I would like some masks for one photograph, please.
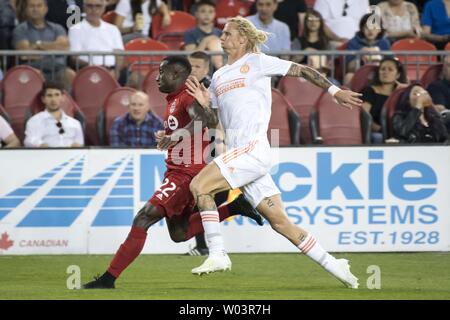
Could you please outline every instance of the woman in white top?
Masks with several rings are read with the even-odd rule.
[[[162,0],[120,0],[115,10],[116,13],[115,24],[120,30],[124,38],[125,43],[130,40],[141,36],[150,37],[150,29],[152,16],[158,13],[162,14],[161,26],[163,28],[169,25],[171,21],[170,12],[168,7]]]
[[[381,15],[385,29],[386,29],[388,38],[393,42],[403,38],[412,38],[419,37],[421,30],[419,16],[417,8],[413,3],[402,0],[390,0],[382,2],[378,5],[381,11]]]

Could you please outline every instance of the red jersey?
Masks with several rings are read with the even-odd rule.
[[[207,129],[203,128],[201,135],[200,133],[190,137],[190,142],[188,143],[182,140],[176,145],[168,149],[168,157],[166,160],[167,168],[169,169],[190,168],[199,171],[205,166],[204,155],[209,142],[205,133]],[[166,96],[167,103],[164,121],[164,126],[166,135],[170,135],[174,131],[178,129],[183,128],[192,120],[188,112],[189,108],[194,103],[194,98],[187,93],[185,85],[182,88]],[[194,146],[194,141],[197,141],[197,146]],[[206,141],[202,140],[205,136]]]

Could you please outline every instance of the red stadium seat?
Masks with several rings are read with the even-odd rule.
[[[417,55],[407,56],[397,55],[399,60],[406,65],[407,74],[410,81],[414,81],[419,80],[424,73],[428,67],[430,65],[437,62],[437,56],[423,56]],[[409,39],[402,39],[394,42],[391,47],[392,51],[437,51],[436,47],[432,44],[424,40],[411,38]]]
[[[167,45],[170,51],[171,50],[177,51],[182,49],[184,45],[184,33],[163,33],[158,37],[158,41],[159,41]]]
[[[342,83],[345,75],[344,72],[344,61],[345,63],[344,57],[346,56],[339,56],[334,59],[334,78],[337,80],[341,83]],[[342,44],[335,49],[340,51],[349,49],[348,48],[348,41]]]
[[[444,50],[446,51],[450,51],[450,42],[448,42],[445,47]]]
[[[4,78],[2,83],[3,89],[3,105],[10,117],[11,125],[14,131],[20,140],[23,140],[24,134],[24,127],[25,119],[29,111],[29,109],[35,98],[35,97],[39,95],[43,87],[45,81],[40,71],[29,66],[21,65],[9,69]]]
[[[240,0],[218,0],[216,4],[216,26],[222,29],[225,25],[228,19],[237,16],[241,16],[245,17],[249,14],[252,3],[250,0],[245,2]]]
[[[145,78],[143,82],[143,86],[142,90],[149,95],[150,106],[152,111],[153,112],[158,115],[161,119],[165,119],[165,113],[167,102],[166,98],[166,94],[160,92],[155,79],[159,72],[159,70],[155,70],[148,73]]]
[[[3,109],[5,108],[0,104],[0,116],[2,116],[8,123],[10,122],[10,118],[6,110],[7,109]]]
[[[298,115],[287,100],[280,91],[276,89],[272,89],[272,108],[271,117],[268,130],[268,138],[272,145],[276,146],[277,142],[279,146],[297,145],[299,144],[300,128],[300,120]],[[278,130],[278,141],[272,140],[277,138],[272,134],[271,130]]]
[[[155,39],[160,40],[159,38],[161,34],[168,34],[179,33],[183,34],[187,30],[196,27],[196,21],[195,17],[190,14],[186,12],[173,10],[170,14],[171,16],[171,24],[165,28],[161,28],[161,21],[162,19],[161,15],[157,15],[153,16],[151,26],[152,38]]]
[[[305,144],[311,144],[312,142],[309,122],[310,114],[313,108],[317,103],[317,102],[324,92],[323,90],[303,78],[283,77],[280,81],[278,88],[289,102],[300,117],[301,126],[300,139],[300,143]]]
[[[370,115],[361,108],[355,108],[349,109],[341,106],[335,102],[333,97],[328,94],[324,94],[317,103],[317,107],[311,112],[311,131],[314,142],[329,145],[351,145],[370,144],[371,121],[372,122]]]
[[[378,67],[379,66],[368,64],[367,64],[358,69],[355,73],[351,81],[350,86],[351,90],[355,91],[356,92],[360,92],[372,82],[375,77]]]
[[[131,71],[137,71],[141,72],[146,73],[151,70],[157,68],[160,62],[166,56],[155,56],[146,55],[142,56],[129,56],[126,58],[127,62],[130,67]],[[147,38],[139,38],[129,41],[125,46],[125,51],[168,51],[169,47],[165,44],[159,41]]]
[[[393,132],[392,119],[401,95],[407,88],[398,88],[392,93],[386,101],[382,109],[381,114],[381,123],[383,136],[384,140],[386,140],[393,137]]]
[[[305,3],[308,8],[313,8],[316,1],[317,0],[305,0]]]
[[[427,88],[429,84],[436,80],[438,80],[443,68],[443,64],[439,62],[439,64],[432,65],[428,67],[428,68],[422,76],[420,80],[420,81],[424,88]]]
[[[97,128],[100,141],[102,145],[109,145],[109,135],[111,127],[115,119],[120,116],[128,112],[128,108],[130,101],[130,96],[137,91],[134,88],[122,87],[116,89],[112,91],[106,99],[101,111],[99,112],[97,120]]]
[[[99,141],[96,129],[96,120],[97,114],[101,109],[109,93],[120,85],[107,69],[99,66],[89,66],[79,70],[72,84],[72,93],[76,102],[86,117],[87,124],[86,129],[87,143],[91,145],[98,145]]]
[[[102,16],[102,20],[111,24],[114,24],[116,16],[116,14],[114,10],[106,12]]]

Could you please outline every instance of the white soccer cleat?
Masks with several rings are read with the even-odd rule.
[[[196,268],[192,269],[191,273],[198,275],[213,273],[213,272],[231,270],[231,268],[232,264],[230,259],[226,253],[223,255],[214,255],[210,256],[204,261],[202,265]]]
[[[340,268],[340,271],[338,276],[337,274],[337,278],[345,285],[350,288],[354,289],[358,289],[359,285],[358,280],[358,278],[352,274],[350,270],[350,266],[348,260],[344,259],[337,259],[337,262]]]

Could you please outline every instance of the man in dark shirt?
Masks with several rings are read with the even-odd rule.
[[[152,112],[150,112],[149,98],[148,95],[143,92],[137,92],[130,97],[129,112],[115,119],[110,131],[110,145],[114,147],[149,147],[156,146],[156,139],[155,135],[156,131],[163,130],[163,125],[161,119]]]
[[[427,89],[431,96],[434,104],[436,108],[439,112],[450,109],[450,55],[447,55],[444,61],[441,79],[433,81],[428,87]]]

